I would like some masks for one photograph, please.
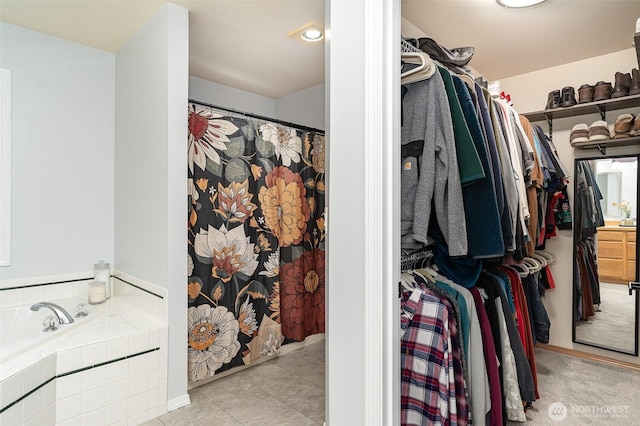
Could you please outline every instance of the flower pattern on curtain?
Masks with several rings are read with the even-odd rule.
[[[201,380],[234,367],[249,364],[262,356],[277,356],[283,343],[304,340],[308,335],[325,332],[325,213],[324,198],[325,142],[324,135],[191,104],[189,112],[188,169],[189,210],[188,225],[188,358],[189,380]]]

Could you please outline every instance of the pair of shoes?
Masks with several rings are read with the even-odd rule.
[[[632,81],[631,74],[627,73],[616,72],[615,77],[615,84],[611,98],[617,98],[627,96],[629,95],[629,93]]]
[[[634,68],[631,73],[624,73],[616,72],[615,77],[615,86],[611,97],[614,98],[622,97],[630,95],[635,95],[640,94],[640,74],[639,70]]]
[[[610,99],[612,94],[613,90],[612,86],[610,82],[598,81],[594,87],[594,96],[593,100],[596,101]]]
[[[587,142],[589,139],[589,130],[587,124],[581,123],[574,126],[570,134],[570,143],[573,147],[576,142]]]
[[[607,140],[611,138],[610,131],[606,122],[601,120],[599,120],[594,122],[589,126],[583,123],[578,124],[573,127],[570,136],[570,143],[573,147],[575,143],[580,142]]]
[[[611,134],[608,125],[604,120],[599,120],[594,122],[589,126],[588,130],[589,136],[588,140],[591,141],[606,140],[611,139]]]
[[[618,117],[614,125],[614,137],[615,139],[633,136],[640,136],[640,113],[636,118],[631,114],[626,113],[618,116]]]
[[[588,84],[584,84],[578,89],[579,103],[581,104],[586,103],[593,102],[594,98],[594,94],[595,90],[594,86]]]
[[[566,87],[561,90],[556,90],[549,92],[546,107],[546,109],[554,109],[560,107],[568,107],[573,106],[577,104],[575,93],[575,89],[572,87]]]

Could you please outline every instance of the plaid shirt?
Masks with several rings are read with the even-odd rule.
[[[417,289],[412,292],[403,290],[401,326],[402,330],[401,355],[402,380],[401,387],[401,425],[456,425],[467,424],[468,412],[459,413],[459,407],[468,407],[465,391],[461,396],[456,392],[456,388],[460,389],[460,384],[456,382],[461,379],[464,390],[464,382],[460,371],[456,372],[451,331],[450,314],[445,304],[436,296],[428,294],[422,290]],[[460,399],[465,400],[462,405]]]

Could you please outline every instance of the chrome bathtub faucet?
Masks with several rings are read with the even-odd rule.
[[[48,302],[41,302],[33,305],[29,308],[33,311],[38,311],[40,308],[45,307],[51,310],[57,317],[60,324],[69,324],[74,322],[73,318],[65,309],[58,305],[54,303]]]

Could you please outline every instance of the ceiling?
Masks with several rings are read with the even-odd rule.
[[[428,35],[447,47],[474,46],[475,53],[470,65],[488,80],[495,80],[595,56],[631,48],[636,19],[640,17],[640,0],[549,0],[544,4],[526,9],[507,9],[497,6],[494,0],[402,0],[402,14],[423,33]],[[324,82],[324,47],[308,47],[287,37],[287,33],[310,22],[324,26],[324,2],[317,0],[171,0],[190,11],[190,74],[198,77],[272,98],[276,98],[308,88]],[[0,20],[114,53],[120,50],[127,42],[162,6],[163,0],[0,0]]]

